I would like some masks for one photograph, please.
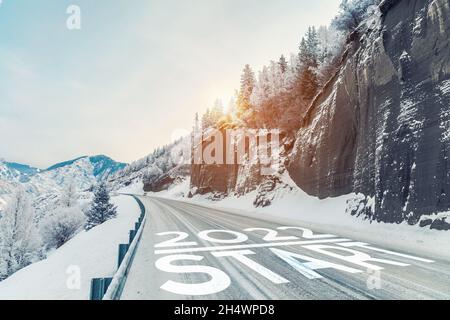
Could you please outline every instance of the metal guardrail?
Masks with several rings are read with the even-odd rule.
[[[102,300],[104,295],[112,281],[113,278],[95,278],[91,280],[90,300]]]
[[[134,198],[138,204],[141,212],[138,220],[135,224],[135,228],[129,232],[129,243],[125,244],[119,244],[118,253],[118,268],[113,278],[95,278],[91,280],[90,300],[116,300],[120,299],[126,280],[129,271],[144,227],[146,219],[146,212],[145,207],[141,201],[134,195],[127,194]]]

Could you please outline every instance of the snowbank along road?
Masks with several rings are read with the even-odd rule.
[[[339,236],[339,230],[334,234],[321,234],[297,225],[284,225],[239,215],[190,203],[158,198],[140,197],[146,207],[148,219],[121,298],[126,299],[338,299],[450,299],[450,263],[426,257],[421,257],[404,252],[400,252]]]

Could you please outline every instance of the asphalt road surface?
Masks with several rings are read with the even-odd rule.
[[[353,239],[339,237],[339,230],[334,234],[320,234],[297,225],[288,226],[190,203],[158,198],[140,197],[147,210],[147,221],[122,294],[121,299],[192,300],[218,299],[225,300],[315,299],[450,299],[450,262],[421,257],[376,246]]]

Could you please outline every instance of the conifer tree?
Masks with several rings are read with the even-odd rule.
[[[278,64],[281,72],[282,74],[286,73],[286,72],[288,69],[288,64],[286,58],[282,55],[279,60]]]
[[[114,205],[110,203],[110,197],[105,182],[101,182],[97,187],[94,194],[94,198],[90,209],[87,213],[87,220],[85,225],[85,229],[89,230],[117,216],[117,209]]]
[[[254,89],[256,80],[255,81],[255,76],[253,71],[249,65],[247,64],[244,69],[241,78],[241,84],[238,96],[237,105],[237,116],[242,119],[245,115],[251,108],[250,98]]]
[[[318,90],[319,84],[316,72],[317,72],[318,62],[317,63],[318,49],[318,40],[317,33],[314,27],[310,27],[308,30],[306,39],[303,37],[300,45],[299,60],[300,64],[299,65],[299,89],[304,100],[308,102],[312,100],[316,94]]]
[[[211,116],[211,112],[209,108],[208,108],[205,113],[206,114],[203,114],[201,122],[202,126],[202,130],[205,130],[211,127],[212,125]]]
[[[213,125],[217,125],[217,124],[219,121],[224,115],[224,109],[222,101],[220,99],[216,99],[213,106],[211,110],[211,116],[213,123]]]

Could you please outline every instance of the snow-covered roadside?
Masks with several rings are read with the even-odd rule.
[[[121,188],[115,192],[118,194],[127,194],[142,195],[144,194],[143,187],[144,189],[144,185],[142,181],[140,180],[137,182],[129,185],[129,186]]]
[[[195,196],[192,200],[181,196],[181,190],[190,188],[187,181],[182,184],[175,186],[171,190],[155,194],[156,196],[187,201],[209,207],[225,209],[236,214],[265,219],[271,221],[288,225],[296,225],[306,227],[318,232],[329,233],[372,244],[433,259],[450,260],[450,232],[433,230],[417,226],[411,226],[406,223],[400,224],[391,224],[371,222],[346,213],[347,201],[354,198],[355,194],[321,200],[307,194],[298,188],[291,191],[284,189],[277,189],[271,206],[263,208],[254,208],[253,203],[256,196],[256,191],[241,197],[230,196],[220,201],[210,201],[207,196]],[[292,186],[288,177],[283,177],[285,181]]]
[[[116,270],[117,264],[118,244],[128,242],[128,232],[134,225],[140,214],[139,206],[133,198],[128,196],[119,196],[112,198],[113,203],[118,206],[118,217],[88,231],[80,233],[60,248],[53,252],[47,259],[33,264],[19,271],[0,283],[0,300],[16,299],[35,300],[85,300],[89,298],[90,284],[92,278],[112,276]],[[80,289],[73,288],[77,281],[78,269],[80,276]]]

